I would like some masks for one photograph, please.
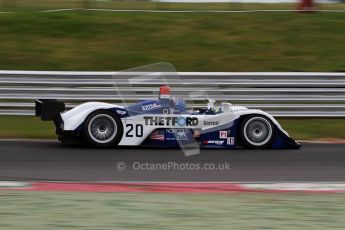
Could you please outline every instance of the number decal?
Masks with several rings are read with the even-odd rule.
[[[143,137],[143,125],[141,124],[137,124],[135,127],[135,131],[133,136],[134,125],[132,124],[126,124],[126,129],[127,127],[129,128],[126,133],[126,137]]]
[[[139,137],[143,137],[143,125],[139,124],[137,125],[136,126],[136,136]]]
[[[133,134],[130,133],[133,131],[133,124],[126,124],[126,127],[129,127],[128,131],[126,133],[126,137],[133,137]]]

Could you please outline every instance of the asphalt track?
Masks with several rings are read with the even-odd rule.
[[[102,150],[85,148],[80,146],[67,146],[55,141],[13,141],[0,140],[0,180],[5,181],[11,180],[16,181],[203,181],[207,182],[228,181],[292,181],[345,181],[345,144],[303,144],[302,149],[296,150],[201,150],[201,154],[190,157],[186,157],[180,149],[127,148]],[[152,165],[163,168],[154,169]],[[139,169],[139,164],[144,166]],[[197,169],[198,164],[201,169]]]

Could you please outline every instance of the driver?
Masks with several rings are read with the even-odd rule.
[[[166,99],[170,100],[171,103],[170,103],[177,111],[175,112],[183,112],[187,110],[187,107],[184,99],[180,97],[175,96],[171,96],[170,93],[170,87],[168,86],[161,86],[160,88],[159,95],[159,99],[162,100]]]

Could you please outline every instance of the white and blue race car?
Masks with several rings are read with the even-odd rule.
[[[234,106],[229,103],[222,103],[220,107],[214,107],[214,101],[210,100],[207,107],[192,111],[188,109],[183,99],[170,96],[170,88],[166,86],[161,86],[158,100],[141,101],[126,107],[100,102],[87,102],[65,112],[65,103],[52,99],[36,99],[36,115],[43,120],[54,121],[56,128],[56,132],[60,141],[67,142],[79,140],[91,146],[104,148],[120,146],[158,146],[177,147],[196,142],[200,147],[215,148],[250,148],[261,149],[265,148],[280,149],[289,148],[294,149],[299,148],[300,144],[290,138],[288,134],[272,116],[264,111],[251,109],[241,106]]]

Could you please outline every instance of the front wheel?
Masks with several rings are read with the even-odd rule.
[[[120,118],[113,113],[109,111],[105,110],[100,110],[92,113],[88,116],[85,122],[83,131],[84,137],[88,144],[95,147],[105,148],[110,147],[116,146],[119,142],[122,136],[123,130],[122,124]]]
[[[245,118],[244,119],[241,124],[239,132],[241,141],[244,147],[260,149],[267,148],[272,145],[273,139],[275,134],[272,122],[267,117],[259,115],[252,115]]]

